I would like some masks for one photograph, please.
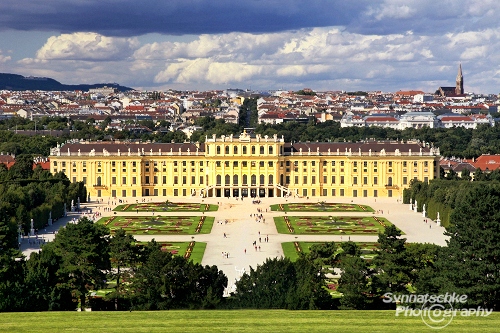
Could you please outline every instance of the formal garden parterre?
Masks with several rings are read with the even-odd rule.
[[[108,227],[113,234],[116,229],[123,228],[128,234],[141,235],[181,234],[194,234],[198,233],[205,234],[210,234],[214,221],[214,217],[206,216],[160,216],[113,216],[100,218],[97,223],[100,223]]]
[[[195,263],[201,263],[206,247],[206,242],[187,241],[189,242],[177,242],[157,241],[156,243],[160,246],[162,251],[169,252],[174,255],[179,255],[191,260]],[[147,242],[136,242],[135,244],[138,246],[143,246],[147,245]]]
[[[315,203],[293,203],[277,204],[271,205],[271,211],[283,211],[287,212],[292,211],[301,212],[374,212],[373,208],[369,206],[365,205],[350,203],[330,203],[322,201]]]
[[[194,203],[174,202],[167,201],[163,202],[150,202],[144,203],[126,204],[117,206],[113,211],[133,212],[131,211],[142,212],[193,212],[218,211],[218,205],[201,203]]]
[[[376,235],[384,231],[385,227],[393,224],[384,218],[373,216],[288,216],[284,216],[274,217],[274,221],[279,233],[312,234],[350,235]]]
[[[299,256],[299,253],[308,254],[310,251],[311,246],[324,243],[325,242],[311,242],[298,241],[294,242],[285,242],[281,244],[283,250],[284,256],[288,258],[292,261],[296,261]],[[354,242],[359,248],[361,252],[361,257],[367,260],[372,260],[376,255],[374,251],[378,248],[379,244],[376,242]],[[343,242],[336,242],[338,249],[337,253],[343,252],[342,247]]]

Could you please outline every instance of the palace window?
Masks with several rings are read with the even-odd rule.
[[[264,151],[264,146],[260,146],[260,153],[262,156],[265,152],[264,153],[265,149]]]
[[[228,155],[230,151],[230,147],[228,146],[226,146],[225,149],[225,154]]]
[[[245,146],[242,147],[243,151],[243,154],[246,155],[247,153],[247,147]]]

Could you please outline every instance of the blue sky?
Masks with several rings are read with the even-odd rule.
[[[462,63],[466,91],[481,93],[498,93],[500,80],[498,65],[500,61],[500,25],[496,13],[500,12],[500,2],[492,0],[443,0],[439,1],[367,0],[346,1],[328,0],[155,0],[141,1],[119,0],[2,0],[0,15],[0,72],[51,77],[68,84],[81,83],[114,82],[140,89],[164,89],[199,90],[237,88],[297,90],[306,87],[316,90],[380,90],[388,92],[413,88],[433,93],[437,87],[454,85],[458,64]]]

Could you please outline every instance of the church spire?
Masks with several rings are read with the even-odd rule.
[[[458,73],[456,79],[456,83],[455,94],[459,95],[463,95],[464,94],[463,81],[463,77],[461,63],[459,64]]]

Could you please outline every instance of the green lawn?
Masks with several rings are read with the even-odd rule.
[[[314,212],[375,212],[370,206],[350,203],[335,203],[319,202],[317,203],[298,203],[276,204],[270,206],[272,211],[277,211]]]
[[[285,216],[273,217],[278,232],[287,234],[291,233],[300,234],[320,234],[343,235],[376,235],[384,231],[385,227],[392,224],[386,219],[381,217],[371,216]]]
[[[159,213],[164,212],[195,212],[214,211],[218,211],[218,205],[199,203],[184,203],[168,202],[168,204],[165,202],[150,202],[146,203],[126,204],[117,206],[112,210],[117,211],[124,211],[131,212],[135,211],[140,212],[150,212],[154,211]]]
[[[189,311],[113,312],[45,312],[23,313],[0,313],[0,332],[87,332],[125,333],[174,332],[199,333],[214,332],[256,332],[260,333],[273,332],[299,333],[308,332],[353,332],[357,333],[368,332],[398,333],[405,332],[431,332],[436,331],[425,326],[420,317],[409,317],[395,316],[395,311],[304,311],[264,310],[198,311]],[[494,313],[487,317],[455,317],[449,326],[441,331],[447,332],[497,332],[500,325],[500,313]]]
[[[373,242],[355,242],[360,248],[362,253],[361,257],[368,259],[372,259],[375,255],[373,251],[377,248],[377,243]],[[299,255],[295,247],[294,242],[285,242],[281,244],[284,254],[284,256],[288,258],[292,261],[296,261]],[[298,241],[299,245],[302,252],[306,254],[310,252],[310,248],[312,245],[324,243],[322,242],[304,242]],[[336,245],[342,247],[342,242],[336,242]]]
[[[214,217],[206,216],[159,216],[119,216],[103,217],[96,222],[103,224],[109,228],[112,234],[117,229],[122,228],[128,233],[138,235],[183,234],[195,234],[197,233],[206,234],[210,233],[214,223]],[[201,229],[198,229],[201,224]]]
[[[163,251],[167,251],[175,255],[184,256],[189,246],[190,242],[164,242],[156,241],[161,247]],[[200,242],[195,242],[193,249],[190,256],[190,260],[196,263],[201,263],[206,247],[206,243]],[[148,242],[138,242],[135,244],[142,245],[146,245]]]

